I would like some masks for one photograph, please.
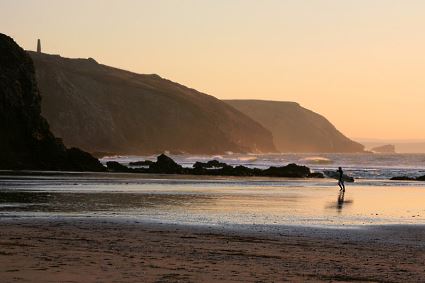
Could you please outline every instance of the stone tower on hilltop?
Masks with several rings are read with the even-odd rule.
[[[41,53],[41,42],[39,38],[37,41],[37,53]]]

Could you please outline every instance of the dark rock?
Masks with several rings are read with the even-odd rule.
[[[183,167],[175,162],[174,160],[164,154],[162,154],[157,157],[157,161],[149,166],[149,170],[151,173],[172,174],[179,174],[183,173]]]
[[[195,163],[192,170],[187,171],[185,172],[189,174],[202,175],[211,175],[234,176],[258,176],[279,177],[316,178],[324,178],[323,174],[318,172],[316,173],[311,173],[309,168],[305,166],[301,166],[294,164],[290,164],[286,166],[280,167],[271,167],[265,170],[257,168],[251,168],[241,165],[234,167],[216,160],[211,160],[206,163],[198,162]]]
[[[416,180],[419,181],[425,181],[425,175],[419,177],[417,177]]]
[[[106,170],[99,160],[93,157],[92,155],[77,148],[71,148],[67,150],[68,159],[69,165],[70,163],[71,168],[74,168],[74,170],[83,171],[104,171]]]
[[[405,180],[406,181],[417,180],[417,179],[412,177],[406,176],[396,176],[389,179],[392,180],[396,180],[398,181],[403,180],[401,181]]]
[[[192,166],[195,168],[222,168],[226,166],[229,166],[225,163],[220,162],[217,160],[211,160],[206,163],[201,162],[197,162]]]
[[[390,178],[390,180],[407,181],[425,181],[425,175],[421,176],[414,178],[416,177],[402,176],[398,176]]]
[[[125,172],[129,173],[134,171],[126,166],[125,166],[118,162],[114,161],[108,161],[106,164],[109,171],[116,172]]]
[[[129,166],[149,166],[155,163],[155,162],[148,160],[144,160],[146,161],[141,161],[131,162],[130,161]]]
[[[15,43],[13,39],[0,33],[0,160],[0,169],[60,170],[83,171],[104,171],[104,167],[90,155],[76,149],[67,150],[60,139],[56,139],[50,131],[48,123],[41,115],[40,103],[41,99],[35,77],[33,62],[26,52]]]
[[[311,173],[309,168],[305,166],[302,166],[292,163],[282,167],[271,167],[263,171],[264,176],[277,177],[285,177],[300,178],[304,178],[308,177]]]
[[[247,167],[245,166],[239,165],[235,167],[234,167],[232,176],[254,176],[254,174],[253,169]]]
[[[167,174],[178,174],[201,175],[226,176],[238,176],[242,177],[249,176],[286,177],[308,178],[323,178],[323,174],[319,173],[311,173],[309,168],[305,166],[300,166],[295,164],[291,164],[281,167],[271,167],[268,169],[263,170],[258,168],[251,168],[241,165],[233,167],[225,163],[218,162],[217,160],[213,160],[206,163],[196,162],[192,168],[184,168],[169,157],[164,154],[162,154],[157,157],[157,162],[147,161],[136,162],[143,165],[149,164],[149,169],[139,168],[135,169],[129,168],[117,162],[113,161],[107,162],[108,171],[117,172],[148,173]]]
[[[115,156],[118,154],[110,152],[105,152],[97,151],[95,152],[91,152],[91,155],[97,158],[102,158],[108,156]]]

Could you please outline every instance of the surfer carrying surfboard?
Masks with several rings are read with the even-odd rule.
[[[344,174],[342,168],[340,167],[338,167],[337,173],[339,173],[338,183],[338,187],[339,186],[341,191],[345,192],[345,186],[343,178]]]

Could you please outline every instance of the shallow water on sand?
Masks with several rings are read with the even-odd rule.
[[[0,178],[0,218],[14,217],[102,217],[168,223],[206,225],[234,225],[243,224],[266,225],[298,225],[331,227],[394,224],[425,224],[425,183],[417,182],[400,182],[364,180],[348,185],[345,194],[340,193],[335,181],[330,179],[312,180],[299,179],[229,178],[197,178],[181,176],[167,176],[112,174],[64,174],[24,175],[18,176],[3,174]]]

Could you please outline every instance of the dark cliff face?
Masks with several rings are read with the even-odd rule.
[[[238,152],[275,152],[271,133],[259,124],[220,100],[155,75],[141,75],[98,64],[94,59],[69,59],[58,56],[29,52],[34,61],[38,83],[43,96],[42,111],[51,126],[53,133],[63,139],[66,145],[79,147],[90,152],[111,152],[123,154],[151,154],[165,151],[210,154],[222,153],[227,151]]]
[[[49,129],[48,123],[40,116],[40,96],[35,77],[33,62],[26,52],[21,48],[8,36],[0,33],[0,151],[0,169],[26,169],[49,170],[83,170],[98,171],[103,169],[98,160],[77,149],[67,150],[61,142],[53,136]]]
[[[299,104],[292,102],[264,101],[259,100],[226,100],[227,103],[255,120],[272,132],[274,139],[274,144],[280,152],[319,152],[340,153],[363,152],[364,146],[349,139],[340,132],[324,117],[300,106]]]

